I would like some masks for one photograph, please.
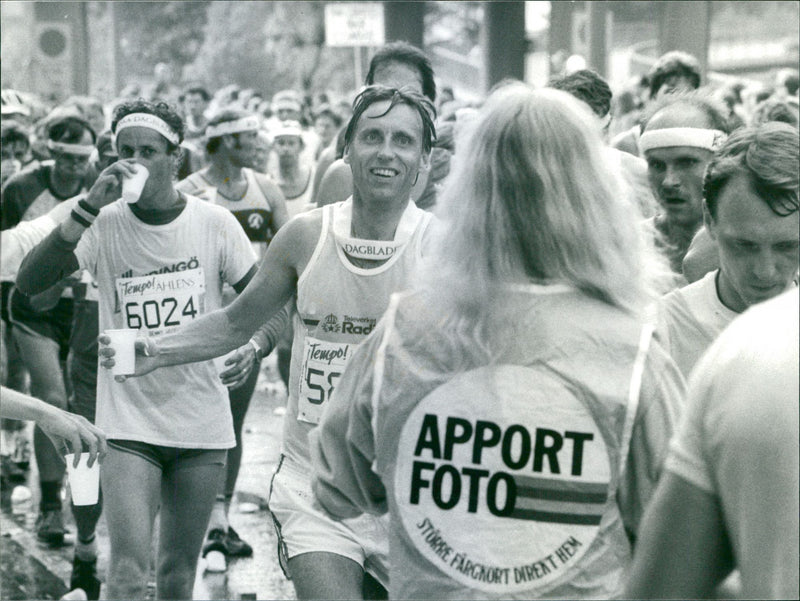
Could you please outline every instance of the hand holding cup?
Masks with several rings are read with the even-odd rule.
[[[140,330],[133,330],[132,341],[129,334],[121,334],[122,338],[120,340],[114,330],[107,330],[98,337],[99,346],[98,351],[101,367],[111,370],[116,382],[123,383],[127,378],[144,375],[162,366],[158,361],[158,350],[154,339],[142,334]],[[116,342],[112,340],[112,336],[116,338]],[[131,364],[131,353],[133,357]],[[127,330],[123,329],[116,332]]]
[[[87,195],[86,201],[92,206],[99,209],[121,198],[124,182],[134,177],[141,169],[147,168],[128,158],[128,160],[120,160],[110,165],[101,172]],[[141,194],[141,188],[138,193]]]

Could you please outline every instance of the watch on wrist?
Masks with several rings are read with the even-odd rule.
[[[255,340],[251,338],[249,341],[249,343],[253,348],[255,352],[256,359],[257,361],[261,361],[263,357],[263,351],[256,341]]]

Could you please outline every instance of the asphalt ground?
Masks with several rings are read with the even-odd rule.
[[[262,364],[261,374],[245,422],[243,437],[244,452],[237,488],[229,518],[231,524],[243,539],[252,545],[255,554],[250,558],[230,559],[226,573],[206,572],[203,558],[199,563],[194,592],[194,599],[296,599],[293,585],[283,575],[277,560],[277,541],[266,501],[272,473],[278,461],[283,417],[273,412],[286,403],[285,389],[279,380],[273,357],[268,357]],[[34,528],[38,504],[38,476],[32,460],[26,483],[32,495],[29,502],[13,507],[10,498],[15,484],[4,485],[0,491],[0,575],[2,600],[33,599],[59,599],[67,593],[72,564],[75,529],[67,498],[64,504],[64,515],[68,531],[64,546],[56,548],[37,541]],[[100,579],[104,581],[109,558],[109,543],[105,520],[101,517],[97,531],[99,552],[98,567]],[[155,584],[150,584],[149,593],[153,596]]]

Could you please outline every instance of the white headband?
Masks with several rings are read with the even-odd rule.
[[[91,145],[70,144],[66,143],[56,142],[52,140],[48,140],[46,145],[48,149],[59,153],[89,157],[95,150],[95,146]]]
[[[273,129],[269,130],[269,135],[272,141],[279,137],[287,136],[303,138],[303,132],[300,125],[297,121],[284,121]]]
[[[179,136],[165,121],[155,115],[147,113],[132,113],[122,118],[117,124],[115,132],[117,136],[124,129],[131,127],[144,127],[155,131],[161,135],[174,145],[178,145],[180,141]]]
[[[725,141],[728,135],[719,130],[713,129],[674,127],[647,131],[642,134],[639,141],[640,150],[644,152],[658,148],[684,146],[701,148],[714,151]]]
[[[249,131],[258,130],[260,126],[259,119],[255,116],[250,116],[231,121],[222,122],[214,125],[206,126],[205,135],[206,139],[214,138],[219,136],[244,132]]]

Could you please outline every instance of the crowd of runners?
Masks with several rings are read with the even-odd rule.
[[[267,500],[279,551],[258,561],[279,563],[300,599],[665,598],[799,598],[798,276],[800,244],[797,70],[780,71],[773,86],[707,85],[695,58],[682,52],[667,52],[635,87],[615,96],[604,78],[587,69],[557,73],[542,89],[512,79],[497,83],[482,102],[462,102],[440,91],[427,55],[405,42],[392,42],[374,52],[363,87],[347,99],[286,88],[269,98],[234,85],[212,92],[195,83],[124,94],[110,104],[75,96],[52,108],[25,91],[2,91],[2,272],[3,486],[13,485],[35,460],[41,497],[35,535],[47,545],[64,542],[64,453],[82,447],[101,461],[101,496],[97,505],[71,506],[77,530],[71,587],[96,598],[145,599],[155,539],[157,598],[190,599],[200,556],[247,557],[254,551],[227,521],[242,458],[242,429],[264,357],[274,352],[289,398],[272,418],[283,421],[281,453]],[[135,374],[114,376],[116,350],[105,329],[138,329]],[[104,512],[111,543],[108,574],[98,574],[96,525]],[[150,173],[136,202],[121,200],[122,183],[133,176],[137,164]],[[16,421],[37,421],[32,442]]]

